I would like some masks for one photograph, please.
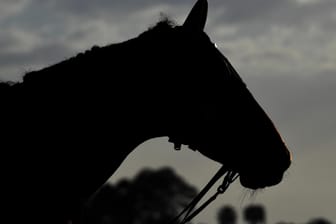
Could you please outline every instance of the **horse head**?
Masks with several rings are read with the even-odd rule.
[[[172,116],[180,118],[174,121],[169,136],[171,141],[179,148],[180,144],[188,145],[190,149],[198,151],[207,157],[222,164],[233,171],[239,172],[241,184],[247,188],[256,189],[278,184],[282,180],[284,172],[289,168],[291,161],[290,153],[273,123],[255,99],[237,72],[228,60],[217,48],[204,31],[207,15],[207,0],[199,0],[193,8],[182,26],[175,27],[176,34],[184,37],[175,38],[183,41],[176,43],[181,51],[189,54],[182,53],[174,58],[179,65],[178,73],[183,75],[177,76],[181,87],[173,91],[176,95],[174,103],[176,109],[171,111]]]

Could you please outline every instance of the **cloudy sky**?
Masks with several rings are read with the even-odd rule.
[[[220,199],[194,222],[213,223],[217,207],[227,203],[232,204],[240,209],[251,203],[262,203],[267,206],[269,224],[279,221],[291,221],[303,223],[314,217],[322,216],[336,222],[335,206],[336,202],[336,122],[336,28],[336,0],[280,0],[276,1],[262,0],[209,0],[209,11],[206,32],[237,69],[253,94],[275,123],[293,153],[294,161],[282,184],[258,193],[252,196],[238,184],[234,184]],[[195,0],[95,0],[0,0],[0,80],[20,80],[25,72],[38,69],[68,58],[94,45],[103,45],[133,38],[155,23],[160,17],[160,13],[165,13],[181,25]],[[134,175],[140,168],[145,166],[156,167],[171,165],[189,182],[201,187],[211,178],[219,165],[186,148],[180,152],[175,152],[165,137],[146,142],[138,147],[129,157],[110,181],[115,182],[120,178]]]

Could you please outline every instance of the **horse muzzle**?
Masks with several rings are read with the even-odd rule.
[[[252,165],[247,169],[241,170],[239,173],[240,177],[240,181],[243,186],[247,188],[254,189],[261,189],[266,187],[273,186],[278,184],[282,181],[284,174],[289,167],[291,163],[291,155],[288,150],[286,154],[282,159],[267,163],[262,166],[259,164]]]
[[[282,180],[283,178],[283,174],[269,174],[265,175],[256,173],[257,174],[242,173],[244,172],[240,173],[240,181],[241,185],[247,188],[255,190],[257,189],[261,189],[279,184]]]

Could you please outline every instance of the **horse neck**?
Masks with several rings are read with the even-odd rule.
[[[135,150],[138,146],[146,141],[157,137],[168,136],[171,123],[170,112],[173,108],[170,102],[165,99],[158,98],[153,89],[153,83],[155,80],[150,79],[155,75],[160,76],[156,66],[150,67],[155,56],[147,52],[143,52],[143,45],[142,40],[137,38],[125,42],[105,47],[109,56],[111,70],[111,74],[107,74],[104,85],[111,91],[104,95],[110,97],[103,97],[102,102],[109,102],[110,105],[104,113],[104,117],[109,117],[109,121],[103,121],[106,127],[104,134],[106,137],[108,144],[102,143],[95,147],[96,156],[88,155],[87,158],[92,161],[93,166],[84,166],[88,169],[82,183],[78,186],[87,186],[87,192],[92,193],[110,177],[114,174],[114,173],[125,160],[127,156]],[[154,89],[159,87],[160,83],[154,85]]]

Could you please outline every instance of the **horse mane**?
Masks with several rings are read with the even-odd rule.
[[[164,33],[171,30],[177,26],[176,22],[169,18],[170,17],[164,16],[153,26],[149,27],[147,31],[146,31],[139,35],[141,36],[144,35],[150,35],[154,33]]]
[[[90,61],[94,63],[100,60],[102,56],[109,54],[108,56],[111,57],[109,53],[113,53],[118,52],[117,46],[123,43],[129,42],[135,39],[148,38],[153,37],[158,35],[162,36],[173,30],[177,26],[175,22],[166,16],[162,16],[160,20],[153,26],[151,26],[145,31],[134,38],[120,43],[115,43],[107,45],[102,47],[95,45],[89,49],[74,56],[52,65],[38,70],[28,72],[23,75],[23,81],[17,82],[8,81],[8,82],[0,82],[0,93],[4,92],[11,87],[15,85],[22,84],[24,85],[31,82],[40,82],[40,80],[48,81],[48,83],[56,81],[60,79],[64,80],[61,73],[60,75],[58,72],[53,72],[53,70],[57,70],[61,67],[68,69],[73,69],[73,64],[83,65],[82,61]],[[74,76],[75,71],[70,71],[66,73],[73,73],[65,79],[72,79],[75,75]],[[76,81],[84,77],[75,77]]]
[[[0,82],[0,92],[7,90],[7,88],[8,88],[13,85],[15,84],[11,82]]]
[[[10,81],[6,81],[8,82],[0,82],[0,96],[6,96],[7,98],[8,94],[12,88],[13,87],[18,85],[18,83]]]

